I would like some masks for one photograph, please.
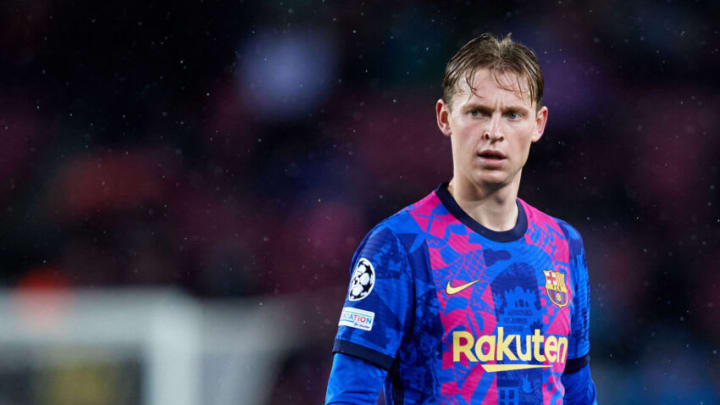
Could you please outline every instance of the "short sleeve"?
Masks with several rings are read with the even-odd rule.
[[[574,292],[573,301],[574,307],[571,316],[571,332],[568,351],[568,359],[576,359],[588,355],[590,350],[590,332],[589,328],[590,310],[590,284],[587,265],[582,237],[575,229],[565,224],[567,234],[569,241],[570,264],[573,272],[573,286]]]
[[[370,232],[361,243],[352,260],[350,283],[341,314],[333,352],[351,355],[363,359],[385,369],[391,367],[412,313],[411,306],[412,284],[407,256],[399,240],[391,230],[381,224]]]

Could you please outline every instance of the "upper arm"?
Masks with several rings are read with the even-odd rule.
[[[592,405],[596,403],[596,392],[590,369],[590,330],[589,326],[590,314],[590,286],[588,270],[583,240],[579,232],[565,223],[560,224],[568,238],[570,267],[572,272],[573,286],[573,310],[571,316],[571,332],[569,341],[568,358],[562,378],[562,382],[565,388],[564,404]]]
[[[569,341],[568,356],[569,359],[578,359],[589,354],[590,348],[590,284],[584,246],[581,235],[573,228],[565,223],[561,223],[561,226],[565,232],[568,239],[570,266],[572,272],[573,288],[573,310],[571,314],[571,333]]]
[[[342,311],[333,351],[337,353],[345,353],[365,360],[385,369],[389,369],[393,362],[403,336],[411,320],[412,296],[412,281],[406,252],[398,239],[390,229],[381,226],[373,229],[363,241],[354,256],[351,267],[352,275]]]

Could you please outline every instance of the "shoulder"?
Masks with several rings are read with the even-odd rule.
[[[390,216],[385,218],[375,225],[367,235],[373,235],[383,233],[390,233],[395,235],[419,233],[423,232],[421,227],[422,219],[430,217],[432,213],[441,203],[439,199],[434,192],[432,192],[420,200],[401,209]]]
[[[366,235],[360,247],[378,248],[382,245],[394,244],[401,250],[406,252],[410,251],[415,240],[424,233],[423,224],[431,217],[433,212],[441,203],[439,199],[434,192],[432,192],[420,200],[401,209],[390,216],[385,218],[376,224]]]
[[[571,253],[582,251],[583,241],[580,232],[574,227],[564,220],[550,215],[539,210],[523,200],[520,200],[525,209],[528,220],[529,227],[537,227],[544,228],[548,231],[554,231],[561,234],[561,235],[568,243]]]

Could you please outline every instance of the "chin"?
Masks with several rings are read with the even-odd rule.
[[[492,189],[498,189],[502,187],[512,183],[514,176],[510,176],[507,172],[503,171],[487,171],[485,170],[472,176],[472,182],[478,186],[484,187],[488,187]]]
[[[474,174],[473,178],[476,182],[485,183],[505,183],[509,181],[510,177],[506,171],[502,170],[481,170]]]
[[[510,182],[506,177],[494,176],[480,176],[474,179],[474,183],[479,186],[494,189],[498,189],[510,183]]]

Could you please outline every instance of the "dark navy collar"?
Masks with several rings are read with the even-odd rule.
[[[459,206],[454,198],[447,189],[448,182],[439,185],[435,192],[438,197],[449,212],[464,224],[474,231],[480,234],[486,238],[498,242],[510,242],[521,238],[525,233],[528,226],[526,213],[520,201],[516,200],[518,208],[518,217],[517,222],[512,229],[505,231],[494,231],[485,227],[471,217]]]

